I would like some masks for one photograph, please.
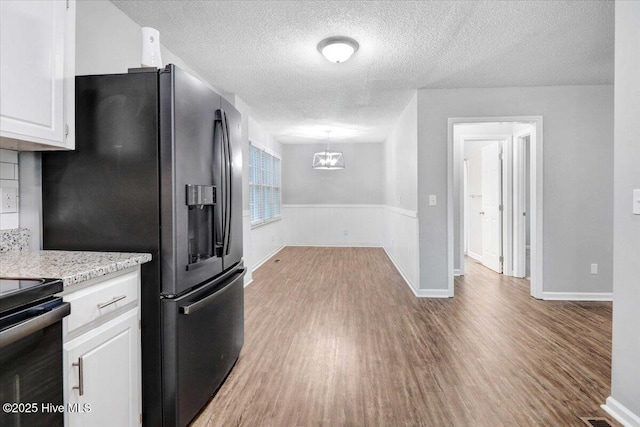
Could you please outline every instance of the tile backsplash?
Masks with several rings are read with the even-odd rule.
[[[15,229],[19,227],[19,169],[18,152],[12,150],[0,149],[0,230]]]

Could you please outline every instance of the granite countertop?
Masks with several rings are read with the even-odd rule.
[[[61,278],[65,287],[151,261],[151,254],[145,253],[90,252],[84,251],[62,251],[45,250],[41,251],[14,251],[0,254],[0,277],[43,278]]]

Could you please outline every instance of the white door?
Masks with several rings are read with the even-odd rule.
[[[67,375],[66,388],[66,402],[71,409],[65,412],[66,417],[65,425],[71,427],[90,426],[95,427],[106,426],[135,426],[139,424],[139,384],[140,370],[138,365],[140,340],[138,325],[138,309],[133,309],[65,344],[64,349]]]
[[[501,142],[497,141],[482,148],[482,182],[483,248],[482,259],[485,266],[499,273],[502,273],[502,199],[502,163],[501,159],[502,147]]]

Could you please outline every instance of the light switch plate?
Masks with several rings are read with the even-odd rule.
[[[436,206],[437,204],[437,199],[436,195],[429,195],[429,206]]]
[[[638,215],[640,215],[640,189],[634,189],[633,192],[633,214]]]

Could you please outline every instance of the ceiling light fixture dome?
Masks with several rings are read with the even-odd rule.
[[[322,53],[325,58],[331,62],[337,63],[341,63],[346,61],[359,49],[359,45],[357,41],[351,38],[343,36],[336,36],[334,37],[330,37],[323,40],[318,44],[317,48],[320,53]]]

